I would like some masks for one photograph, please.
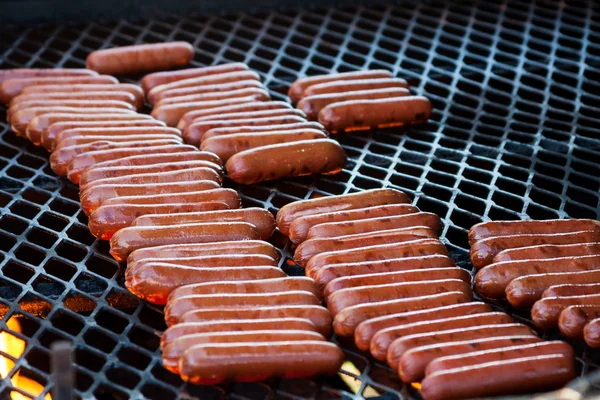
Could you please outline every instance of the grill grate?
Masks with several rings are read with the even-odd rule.
[[[600,10],[595,2],[522,1],[450,3],[427,1],[422,4],[211,17],[182,18],[171,14],[161,20],[9,29],[0,36],[0,67],[84,67],[86,54],[98,48],[170,40],[187,40],[196,47],[195,65],[242,61],[261,74],[275,99],[283,100],[290,83],[300,76],[381,67],[409,80],[415,91],[430,98],[435,106],[432,120],[423,126],[335,136],[348,152],[349,162],[342,173],[328,177],[306,177],[250,186],[234,186],[242,195],[246,206],[261,206],[273,211],[293,200],[310,197],[314,192],[336,194],[385,186],[401,189],[412,195],[418,208],[441,215],[445,226],[442,235],[459,265],[469,269],[467,229],[483,219],[600,218],[600,95]],[[161,368],[158,332],[165,328],[161,309],[139,301],[124,289],[120,268],[108,253],[108,244],[94,239],[86,228],[87,221],[78,204],[77,187],[55,177],[48,165],[46,152],[17,137],[2,122],[0,138],[0,300],[1,330],[11,316],[19,316],[28,346],[15,367],[51,390],[49,345],[60,338],[72,341],[76,347],[77,394],[82,397],[168,399],[180,393],[187,398],[336,398],[353,395],[339,377],[313,380],[279,380],[262,384],[240,384],[193,388]],[[358,370],[361,395],[403,400],[414,396],[390,370],[343,343],[347,355]],[[578,367],[583,375],[598,369],[598,355],[577,343]],[[290,244],[278,233],[270,241],[288,253],[281,266],[290,274],[302,274],[289,260]],[[0,381],[0,398],[8,395],[9,380]],[[528,314],[497,305],[520,318]]]

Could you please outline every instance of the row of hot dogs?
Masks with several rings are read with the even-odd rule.
[[[493,312],[490,306],[481,302],[473,302],[469,272],[455,266],[445,246],[437,239],[442,225],[438,216],[420,211],[410,204],[406,194],[390,189],[381,189],[296,202],[282,207],[277,215],[277,227],[297,245],[294,258],[323,290],[328,309],[332,313],[334,332],[340,337],[353,337],[357,347],[397,370],[401,379],[407,383],[421,381],[421,393],[424,399],[457,399],[553,389],[561,386],[574,377],[574,352],[567,343],[557,341],[543,342],[529,326],[515,322],[510,316],[502,312]]]

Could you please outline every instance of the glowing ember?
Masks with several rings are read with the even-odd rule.
[[[358,394],[360,390],[361,386],[361,381],[358,379],[341,372],[338,374],[342,380],[354,394]],[[341,371],[358,376],[362,375],[360,371],[351,361],[347,361],[342,364]],[[380,396],[379,392],[372,387],[368,385],[364,389],[362,395],[365,398],[376,397]]]
[[[10,396],[11,400],[29,400],[40,395],[44,388],[40,383],[20,375],[18,370],[11,379],[12,385],[31,395],[31,397],[27,396],[15,391],[11,391]],[[0,351],[15,358],[19,358],[25,351],[26,342],[6,331],[0,332]],[[0,378],[6,378],[14,367],[14,362],[8,358],[0,355]],[[20,325],[16,318],[12,317],[7,321],[7,325],[10,330],[17,332],[21,332]],[[43,400],[51,400],[52,398],[50,394],[46,394]]]
[[[421,384],[417,382],[413,382],[412,384],[411,382],[411,386],[415,389],[420,391],[421,389]]]

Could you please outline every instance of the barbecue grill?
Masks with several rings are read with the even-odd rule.
[[[445,224],[442,237],[459,266],[472,270],[468,255],[467,230],[475,223],[489,219],[600,218],[600,32],[600,9],[592,0],[568,3],[556,1],[450,2],[425,1],[398,5],[229,15],[223,17],[166,15],[159,19],[73,25],[5,28],[0,36],[0,67],[84,67],[87,54],[95,49],[132,44],[180,40],[190,41],[196,50],[193,66],[243,61],[260,74],[275,100],[286,100],[286,91],[295,78],[323,73],[382,68],[408,80],[415,92],[431,98],[435,113],[426,125],[337,135],[350,159],[339,175],[295,178],[243,187],[226,180],[226,185],[239,191],[246,206],[264,207],[274,213],[288,202],[321,194],[339,194],[380,187],[395,187],[411,195],[420,209],[438,214]],[[84,398],[113,399],[146,398],[152,399],[273,398],[353,398],[410,399],[419,397],[414,388],[403,386],[395,373],[345,342],[340,344],[348,357],[341,374],[332,378],[292,380],[200,387],[186,384],[160,366],[159,335],[165,327],[161,308],[142,302],[124,289],[122,270],[108,253],[108,243],[95,239],[87,229],[87,219],[79,207],[77,186],[55,176],[48,165],[48,153],[11,133],[2,107],[0,118],[0,329],[27,342],[23,355],[0,354],[16,363],[14,370],[43,386],[42,396],[52,390],[51,345],[58,340],[70,341],[74,349],[75,395]],[[578,372],[585,377],[597,370],[600,354],[576,342]],[[285,253],[280,265],[290,276],[303,273],[290,259],[291,244],[278,232],[270,241]],[[527,311],[518,311],[501,302],[496,307],[531,325]],[[0,399],[19,390],[6,378],[0,382]],[[593,384],[600,379],[594,375],[584,381]],[[139,76],[123,80],[136,83]]]

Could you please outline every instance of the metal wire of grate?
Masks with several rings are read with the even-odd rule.
[[[274,212],[284,204],[319,193],[334,194],[387,186],[411,193],[418,208],[439,214],[446,225],[442,236],[460,266],[469,269],[467,231],[473,224],[487,219],[600,218],[600,9],[595,2],[522,1],[446,3],[429,0],[421,4],[212,17],[185,17],[170,15],[160,20],[8,29],[0,37],[0,67],[83,67],[88,53],[98,48],[170,40],[187,40],[196,47],[195,66],[242,60],[261,74],[275,99],[284,99],[290,82],[305,75],[383,67],[410,81],[415,92],[431,98],[435,109],[432,120],[423,126],[335,136],[348,152],[349,162],[342,173],[329,177],[306,177],[250,186],[235,186],[248,206],[262,206]],[[14,368],[51,389],[49,350],[51,342],[61,339],[72,341],[76,349],[77,395],[84,398],[121,399],[146,397],[151,399],[186,398],[331,398],[374,397],[404,400],[416,396],[389,369],[342,342],[348,358],[357,369],[357,395],[339,377],[310,380],[277,380],[264,383],[198,387],[187,385],[160,367],[159,334],[165,327],[161,309],[139,301],[123,288],[122,270],[108,254],[108,243],[94,239],[86,228],[87,221],[78,204],[77,187],[54,176],[47,163],[48,153],[15,136],[3,122],[0,142],[0,329],[7,330],[6,320],[18,315],[28,347]],[[575,342],[581,375],[597,370],[599,355]],[[277,233],[271,241],[286,253],[281,266],[289,274],[302,274],[289,258],[291,248],[285,237]],[[527,314],[498,303],[498,307],[528,322]],[[11,385],[7,378],[0,383],[0,398],[7,396]]]

